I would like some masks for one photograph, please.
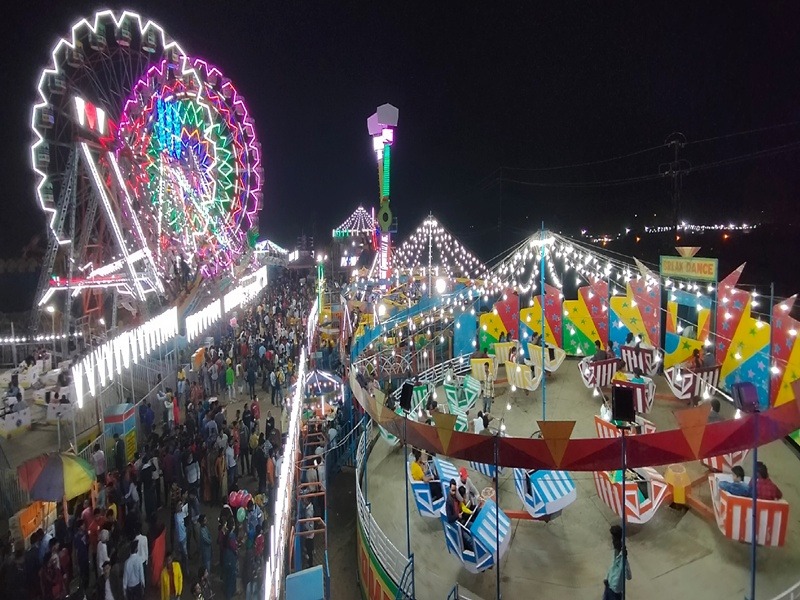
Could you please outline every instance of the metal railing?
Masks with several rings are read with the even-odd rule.
[[[395,600],[415,600],[414,561],[414,554],[412,553],[409,557],[408,563],[405,568],[402,575],[395,598]]]
[[[795,585],[778,595],[771,600],[800,600],[800,581]]]
[[[364,432],[361,436],[357,453],[356,472],[356,493],[358,517],[368,544],[374,553],[376,558],[387,574],[398,587],[403,579],[403,574],[410,561],[388,538],[383,532],[371,513],[371,507],[365,500],[362,490],[361,483],[366,464],[368,441],[371,434],[371,423],[368,423]]]

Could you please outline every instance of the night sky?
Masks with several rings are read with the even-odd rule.
[[[132,8],[157,21],[189,52],[217,64],[247,99],[264,149],[265,190],[260,233],[290,247],[301,230],[324,239],[359,204],[377,203],[375,161],[365,121],[379,103],[390,102],[401,110],[393,157],[393,207],[403,237],[431,210],[485,259],[537,229],[543,218],[549,227],[617,231],[623,228],[668,221],[669,181],[655,177],[671,155],[664,147],[619,160],[568,169],[533,170],[611,158],[662,145],[671,132],[680,131],[691,141],[800,121],[800,50],[796,30],[800,10],[795,3],[704,3],[607,3],[291,2],[111,2],[110,9]],[[21,2],[5,16],[2,40],[4,105],[2,253],[7,257],[45,227],[33,195],[28,126],[36,82],[57,37],[67,35],[74,19],[95,13],[88,3]],[[694,222],[770,220],[788,224],[800,186],[800,145],[788,151],[691,173],[684,181],[682,217]],[[695,167],[800,141],[800,124],[689,145],[680,155]],[[604,182],[632,179],[640,180],[616,186]]]

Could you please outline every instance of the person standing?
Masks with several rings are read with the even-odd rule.
[[[97,582],[97,596],[98,600],[116,600],[111,581],[111,562],[107,560],[101,565],[101,572]]]
[[[174,408],[172,396],[170,395],[165,395],[163,402],[164,411],[165,411],[164,415],[166,422],[167,433],[171,433],[173,431],[175,424]]]
[[[188,551],[187,542],[186,521],[188,514],[188,505],[184,503],[183,498],[179,498],[175,505],[174,520],[175,542],[179,560],[182,569],[188,565]]]
[[[105,485],[106,477],[106,460],[104,451],[101,448],[99,444],[95,444],[93,448],[92,461],[98,481],[101,483],[101,486]]]
[[[144,567],[140,556],[138,553],[138,542],[135,540],[130,543],[130,555],[126,561],[124,566],[123,577],[123,588],[125,592],[126,600],[143,600],[145,580],[144,571]]]
[[[225,463],[227,471],[227,485],[228,493],[232,491],[236,483],[237,469],[237,464],[233,444],[233,439],[229,439],[227,446],[225,449]]]
[[[138,533],[135,538],[135,542],[137,543],[137,551],[142,563],[144,574],[144,581],[146,584],[147,578],[147,572],[149,561],[149,546],[147,537],[143,534],[140,526]]]
[[[627,560],[627,550],[623,547],[622,532],[622,528],[618,525],[612,525],[609,531],[612,538],[612,544],[614,552],[614,556],[604,581],[604,591],[603,600],[619,600],[623,598],[622,593],[624,584],[623,577],[629,581],[632,577],[629,563]]]
[[[201,514],[198,519],[199,527],[199,537],[200,555],[201,563],[206,570],[207,574],[211,570],[212,554],[212,540],[210,531],[207,524],[207,519],[205,515]]]
[[[161,575],[161,600],[177,600],[181,597],[183,586],[183,576],[180,564],[173,562],[172,553],[167,551],[165,556],[163,569]]]
[[[491,411],[492,403],[495,393],[494,386],[494,377],[489,368],[489,364],[484,362],[484,372],[483,395],[483,412],[488,413]]]
[[[236,584],[238,573],[238,547],[235,529],[232,522],[227,528],[223,552],[223,557],[221,558],[223,574],[223,589],[226,600],[232,600],[236,592]]]
[[[239,462],[242,467],[241,471],[242,475],[246,474],[252,474],[249,440],[250,440],[250,429],[243,418],[239,425]]]
[[[235,372],[232,365],[228,365],[225,374],[226,384],[228,395],[229,402],[233,402],[235,398]]]

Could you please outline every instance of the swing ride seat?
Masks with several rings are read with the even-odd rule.
[[[728,454],[717,456],[704,458],[701,462],[706,466],[713,471],[727,473],[731,473],[733,466],[742,466],[749,453],[749,449],[745,449]]]
[[[439,499],[434,499],[431,491],[429,482],[414,480],[411,474],[411,460],[407,464],[407,475],[414,497],[419,512],[422,517],[431,518],[438,518],[444,505],[446,496],[442,495]]]
[[[428,384],[418,385],[413,387],[411,408],[411,412],[417,412],[420,408],[425,406],[429,395],[431,394]]]
[[[468,390],[466,384],[466,377],[463,386],[459,385],[457,381],[447,382],[443,384],[449,412],[453,414],[465,413],[473,407],[480,393],[480,383],[468,376],[470,380],[474,381],[472,388]]]
[[[540,470],[528,470],[516,468],[514,472],[515,486],[517,493],[524,505],[525,509],[533,518],[538,519],[550,516],[556,516],[567,506],[576,500],[576,490],[575,483],[567,471]]]
[[[484,364],[489,364],[489,369],[496,381],[497,373],[497,360],[493,357],[489,357],[487,358],[474,358],[470,359],[471,369],[471,376],[480,382],[485,380],[484,368]]]
[[[651,520],[659,506],[670,498],[670,487],[659,473],[651,468],[645,467],[632,470],[640,478],[636,481],[621,481],[620,471],[601,471],[593,473],[597,493],[603,502],[618,516],[622,517],[622,499],[624,482],[624,503],[626,518],[629,523],[643,524]]]
[[[454,426],[454,430],[458,432],[469,432],[469,422],[467,417],[465,413],[453,413],[456,414],[456,420]]]
[[[533,367],[510,362],[506,362],[505,365],[506,374],[509,385],[512,385],[519,389],[534,391],[540,386],[543,374],[543,370],[539,367]],[[532,374],[532,368],[535,374]]]
[[[604,388],[610,386],[617,369],[618,359],[615,357],[600,361],[592,361],[588,357],[581,360],[578,364],[579,373],[584,384],[588,389]]]
[[[458,557],[465,569],[472,573],[479,573],[495,566],[508,549],[510,541],[510,519],[491,499],[487,499],[476,516],[465,525],[459,522],[451,524],[447,522],[446,507],[442,509],[441,517],[448,552]],[[466,542],[464,538],[469,538],[471,543]]]
[[[454,480],[458,482],[460,478],[457,468],[450,462],[435,456],[433,462],[439,477],[442,486],[443,494],[443,498],[448,498],[450,481]]]
[[[494,479],[496,475],[496,470],[495,465],[491,464],[481,463],[470,461],[469,464],[471,468],[489,478]],[[501,467],[499,469],[500,474],[503,474],[505,468]]]
[[[598,438],[615,438],[621,436],[621,431],[616,425],[600,416],[595,415],[595,427]],[[641,430],[640,434],[648,434],[656,432],[656,426],[651,422],[637,415],[636,424]],[[629,437],[637,434],[636,430],[631,430],[625,435]]]
[[[482,386],[479,380],[471,375],[466,375],[463,380],[463,396],[462,405],[467,405],[470,409],[476,403],[482,392]]]
[[[642,373],[651,377],[655,376],[663,359],[663,355],[661,351],[655,348],[645,347],[636,347],[624,345],[620,347],[621,358],[625,364],[625,371],[633,373],[635,368],[638,368]]]
[[[721,365],[717,365],[695,369],[691,369],[678,365],[665,369],[664,376],[673,394],[680,400],[687,400],[703,395],[707,390],[712,396],[719,383]]]
[[[503,364],[507,362],[509,358],[510,351],[513,347],[519,350],[519,342],[515,340],[508,342],[498,342],[493,344],[495,358],[496,364]]]
[[[562,364],[566,357],[566,352],[561,348],[549,345],[545,346],[545,357],[544,369],[551,373],[556,371]],[[530,343],[528,343],[528,352],[529,360],[536,366],[541,368],[542,356],[542,346]]]
[[[715,518],[718,527],[724,536],[735,541],[752,543],[753,502],[751,497],[736,496],[720,489],[718,484],[722,481],[732,481],[732,476],[727,474],[711,474],[709,479]],[[763,546],[779,547],[785,545],[787,528],[789,520],[789,503],[785,500],[770,500],[756,499],[757,517],[756,529],[757,527],[756,544]],[[749,484],[750,478],[745,478],[745,483]]]
[[[393,447],[397,447],[400,443],[399,437],[393,435],[388,432],[382,427],[378,426],[380,437],[386,441],[389,445]]]
[[[656,386],[652,379],[648,377],[642,377],[643,382],[635,382],[630,380],[616,379],[612,380],[612,388],[617,387],[628,388],[633,390],[635,409],[637,413],[644,414],[649,413],[652,408],[655,396]]]

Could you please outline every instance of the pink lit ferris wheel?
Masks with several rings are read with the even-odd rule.
[[[186,262],[189,271],[210,279],[235,263],[255,239],[263,177],[260,152],[253,121],[237,88],[220,70],[205,61],[188,55],[160,26],[131,12],[104,11],[73,25],[70,36],[59,40],[52,52],[52,60],[39,79],[38,100],[32,110],[32,127],[35,138],[31,150],[38,202],[47,217],[49,243],[36,296],[36,306],[41,308],[57,296],[66,299],[65,312],[74,315],[71,298],[83,297],[83,315],[101,308],[104,295],[110,290],[128,299],[126,305],[145,308],[150,295],[169,295]]]

